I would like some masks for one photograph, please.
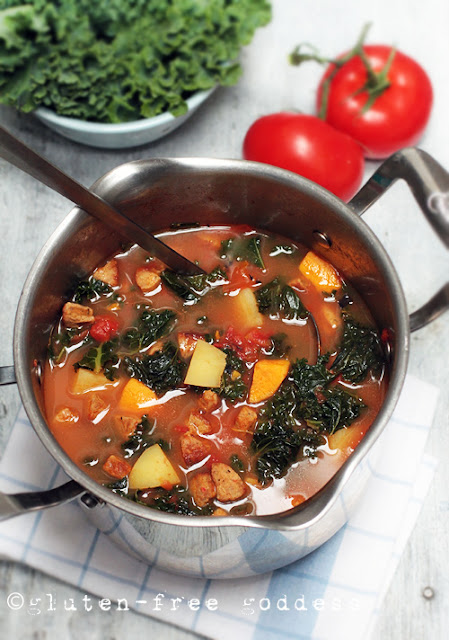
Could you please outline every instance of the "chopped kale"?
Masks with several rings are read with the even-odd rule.
[[[298,360],[292,368],[291,378],[294,385],[296,398],[298,403],[295,410],[295,415],[305,421],[307,425],[330,434],[341,428],[348,426],[360,415],[361,409],[365,407],[362,401],[358,398],[338,387],[327,387],[335,377],[325,366],[329,356],[321,356],[318,360],[316,365],[309,365],[305,359]]]
[[[48,347],[48,355],[50,360],[54,363],[59,364],[64,357],[67,351],[67,347],[71,345],[74,341],[81,333],[86,331],[85,328],[75,327],[65,327],[62,331],[52,334]]]
[[[271,336],[272,346],[268,349],[264,349],[264,352],[268,355],[278,358],[284,357],[288,354],[291,349],[291,345],[285,343],[287,336],[285,333],[278,333]]]
[[[270,315],[271,317],[284,318],[290,320],[295,320],[307,318],[308,313],[294,289],[285,283],[279,278],[275,279],[258,289],[255,294],[260,312],[265,315]]]
[[[185,363],[179,356],[177,347],[173,343],[167,342],[162,349],[151,355],[136,356],[134,359],[130,357],[125,357],[125,364],[128,375],[136,378],[145,384],[159,395],[163,394],[167,391],[178,388],[182,384],[186,367]]]
[[[191,498],[189,493],[183,486],[176,486],[170,490],[159,488],[153,491],[150,496],[146,497],[145,492],[139,491],[135,492],[134,500],[139,503],[149,507],[163,512],[190,516],[203,515],[210,515],[212,512],[212,507],[208,505],[202,508],[196,507],[192,504]]]
[[[309,365],[305,359],[298,360],[293,366],[287,378],[272,398],[261,409],[251,445],[251,449],[256,455],[255,469],[260,481],[265,484],[275,478],[281,477],[296,459],[301,451],[305,456],[314,457],[318,446],[324,443],[323,433],[332,434],[338,429],[348,426],[358,417],[364,406],[361,400],[338,387],[328,387],[335,378],[334,374],[326,368],[329,356],[320,357],[315,365]]]
[[[114,380],[117,373],[120,362],[120,358],[117,354],[118,343],[118,339],[115,338],[109,341],[100,343],[95,342],[84,355],[81,360],[74,364],[75,369],[83,368],[88,369],[96,373],[103,372],[107,379]]]
[[[103,295],[111,294],[113,290],[109,285],[100,280],[95,279],[92,275],[86,280],[79,282],[74,292],[72,299],[74,303],[81,303],[85,300],[92,301],[96,300]]]
[[[242,261],[247,261],[262,269],[265,269],[265,265],[261,253],[261,236],[254,235],[249,237],[235,238],[229,238],[221,243],[220,257],[223,259]]]
[[[103,485],[105,486],[113,491],[113,492],[123,496],[127,495],[129,482],[128,481],[128,476],[125,477],[110,483]]]
[[[235,470],[233,471],[239,472],[244,471],[245,467],[243,462],[240,457],[236,454],[231,454],[230,459],[230,466]]]
[[[227,356],[225,370],[224,370],[220,387],[215,390],[220,396],[227,399],[232,402],[242,399],[246,396],[248,389],[241,375],[246,371],[246,367],[243,361],[239,358],[234,350],[228,346],[223,349]]]
[[[173,310],[167,309],[160,310],[150,309],[145,309],[138,320],[138,326],[127,330],[124,334],[122,340],[123,345],[134,353],[140,351],[149,347],[152,343],[171,332],[176,322],[176,314]]]
[[[385,360],[379,336],[374,328],[362,325],[354,321],[348,313],[343,314],[344,326],[344,330],[341,343],[338,348],[338,353],[332,365],[332,371],[336,374],[341,374],[346,381],[356,383],[363,381],[370,370],[376,375],[380,373],[384,364]]]
[[[151,438],[155,425],[155,421],[150,421],[146,415],[144,415],[133,433],[126,442],[124,442],[121,446],[124,452],[124,458],[129,458],[139,451],[142,451],[149,446],[155,443]]]
[[[167,269],[161,273],[161,278],[164,284],[170,288],[175,294],[184,300],[186,304],[194,304],[215,285],[224,284],[227,280],[226,274],[221,268],[217,267],[208,274],[202,274],[190,276],[186,276]]]

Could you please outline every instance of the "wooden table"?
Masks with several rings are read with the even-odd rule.
[[[449,86],[447,68],[449,57],[449,4],[444,0],[395,0],[379,0],[371,5],[353,0],[321,0],[274,0],[274,16],[271,25],[258,32],[253,42],[242,54],[244,73],[237,87],[218,90],[192,119],[168,137],[153,144],[131,150],[106,151],[77,145],[51,132],[31,116],[19,115],[9,108],[0,107],[0,121],[5,127],[87,186],[111,168],[128,160],[161,156],[204,156],[240,158],[243,135],[256,116],[289,108],[311,113],[320,70],[314,63],[299,69],[289,66],[286,56],[300,40],[315,43],[324,53],[337,54],[352,45],[365,21],[374,20],[370,41],[392,43],[419,60],[428,71],[436,93],[432,119],[420,145],[449,169],[449,133],[448,120]],[[433,485],[382,606],[374,639],[438,640],[449,636],[449,466],[446,462],[449,445],[447,380],[449,375],[449,314],[413,335],[409,371],[442,389],[436,418],[426,450],[440,460]],[[41,246],[71,208],[69,202],[1,160],[0,165],[0,277],[2,297],[0,308],[0,364],[12,364],[12,342],[14,315],[23,282]],[[28,597],[53,592],[61,599],[73,596],[75,589],[24,566],[3,562],[0,566],[0,635],[23,640],[85,638],[92,640],[139,635],[177,640],[197,636],[129,611],[125,617],[119,612],[55,612],[33,617],[8,610],[5,600],[8,593],[18,590]],[[368,212],[366,219],[384,243],[399,272],[411,311],[416,308],[448,280],[448,253],[429,228],[405,185],[399,184]],[[19,406],[18,391],[13,387],[0,388],[1,444],[5,444]],[[377,164],[367,163],[366,176],[370,175]]]

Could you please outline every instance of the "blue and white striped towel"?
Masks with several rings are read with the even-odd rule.
[[[361,503],[347,524],[322,547],[293,564],[269,574],[233,581],[231,589],[228,581],[193,579],[169,574],[141,563],[128,556],[85,520],[76,502],[38,513],[25,515],[0,524],[1,549],[3,557],[27,564],[75,586],[73,597],[79,609],[83,607],[83,594],[92,594],[92,601],[107,598],[121,608],[126,606],[214,639],[251,638],[274,640],[292,638],[350,640],[368,637],[388,586],[427,493],[435,470],[436,461],[423,453],[435,410],[438,390],[408,375],[396,410],[379,441],[383,453],[371,467],[372,475]],[[18,417],[0,466],[0,488],[7,493],[51,488],[65,481],[65,474],[43,448],[22,411]],[[18,610],[27,605],[18,600],[15,605]]]

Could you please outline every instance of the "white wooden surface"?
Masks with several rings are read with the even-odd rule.
[[[449,136],[448,117],[449,3],[445,0],[380,0],[370,3],[353,0],[274,0],[273,23],[259,32],[251,45],[242,54],[244,74],[237,87],[218,90],[193,118],[172,135],[152,145],[128,151],[103,151],[81,146],[53,134],[31,116],[24,116],[0,107],[0,123],[87,186],[112,167],[132,159],[162,156],[186,156],[241,157],[241,144],[247,128],[258,115],[284,109],[312,110],[315,90],[321,71],[315,64],[299,69],[288,66],[287,55],[299,41],[308,41],[335,55],[354,42],[363,23],[373,21],[370,42],[393,43],[420,61],[430,75],[436,93],[432,120],[420,145],[449,169]],[[449,472],[447,461],[449,438],[447,381],[449,373],[449,314],[412,336],[410,372],[440,387],[441,397],[427,450],[440,460],[434,483],[382,606],[374,640],[442,640],[449,637]],[[0,261],[1,302],[0,307],[0,365],[12,364],[12,341],[14,314],[23,282],[41,246],[70,209],[68,202],[1,160],[0,165]],[[74,588],[18,564],[0,563],[0,637],[24,640],[87,638],[94,640],[141,636],[181,640],[197,636],[130,612],[54,612],[32,617],[25,612],[9,612],[5,599],[8,593],[17,590],[29,598],[52,592],[59,599],[74,597]],[[365,217],[385,244],[398,270],[412,311],[446,281],[449,271],[448,254],[424,221],[406,187],[398,184]],[[15,387],[0,388],[0,444],[5,444],[20,403]],[[376,164],[369,163],[365,175],[369,176]]]

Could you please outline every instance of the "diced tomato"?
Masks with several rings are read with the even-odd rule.
[[[225,293],[245,288],[252,286],[254,279],[248,271],[249,264],[247,261],[243,261],[236,264],[230,271],[229,279],[229,283],[222,286],[222,288]]]
[[[258,358],[260,351],[264,348],[269,348],[271,345],[271,339],[269,333],[256,329],[252,329],[244,336],[238,332],[231,326],[214,346],[221,347],[229,346],[234,349],[239,357],[246,362],[254,362]]]
[[[90,336],[99,342],[108,342],[111,338],[117,334],[119,327],[118,321],[115,317],[108,315],[100,315],[96,316],[95,320],[90,329]]]

